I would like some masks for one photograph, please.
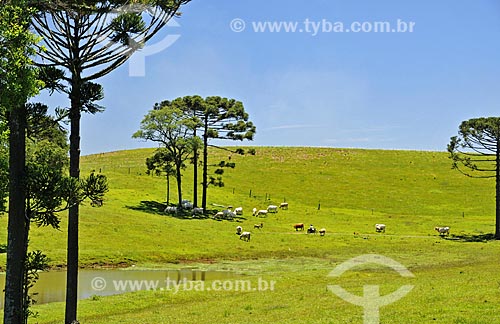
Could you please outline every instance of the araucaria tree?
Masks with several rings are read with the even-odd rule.
[[[192,136],[192,129],[195,127],[196,121],[193,117],[187,116],[183,111],[176,107],[169,101],[164,101],[158,104],[155,104],[154,109],[147,114],[141,122],[140,126],[140,130],[133,134],[133,138],[141,138],[150,141],[160,143],[169,154],[169,158],[171,158],[175,166],[175,175],[177,183],[178,199],[178,208],[182,209],[182,170],[185,166],[185,162],[189,157],[196,145],[197,138]]]
[[[173,104],[183,110],[186,115],[194,117],[196,122],[194,123],[193,136],[197,137],[201,137],[203,154],[202,195],[202,207],[206,212],[207,200],[207,190],[210,183],[208,177],[208,147],[222,148],[209,143],[211,139],[228,140],[252,140],[257,129],[250,120],[241,101],[215,96],[211,96],[204,99],[196,95],[174,99]],[[194,159],[195,171],[197,168],[197,149],[194,152]],[[196,174],[195,176],[195,187],[196,185]]]
[[[205,211],[207,205],[208,173],[208,146],[219,147],[209,143],[209,139],[217,139],[238,141],[247,140],[252,140],[257,128],[249,120],[249,116],[245,110],[242,102],[234,99],[223,98],[218,96],[212,96],[205,99],[204,111],[200,114],[203,144],[203,171],[202,194],[202,207]]]
[[[463,121],[459,127],[459,135],[452,137],[448,147],[448,151],[453,162],[452,167],[467,176],[477,178],[495,178],[496,184],[496,217],[495,238],[500,240],[500,117],[489,117],[487,118],[476,118],[465,121]]]
[[[82,112],[97,113],[101,107],[91,104],[102,97],[102,87],[92,81],[104,76],[126,62],[133,53],[141,48],[178,13],[179,8],[191,0],[122,0],[118,1],[42,0],[31,2],[37,10],[32,25],[37,34],[43,37],[40,47],[38,64],[45,66],[55,66],[65,69],[67,75],[63,77],[67,84],[65,88],[71,102],[68,114],[70,122],[70,177],[79,178],[80,151],[80,121]],[[69,209],[68,231],[67,284],[65,322],[69,324],[77,319],[78,255],[78,223],[79,213],[78,204]]]

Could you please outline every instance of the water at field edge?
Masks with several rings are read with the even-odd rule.
[[[184,285],[181,287],[190,287],[189,283],[193,282],[230,279],[235,277],[235,274],[229,271],[205,271],[194,269],[168,270],[134,270],[113,269],[109,270],[79,270],[79,299],[86,299],[95,296],[106,296],[141,290],[175,291],[177,285]],[[65,301],[65,293],[66,271],[50,271],[40,273],[40,278],[30,292],[37,304]],[[0,276],[0,287],[5,287],[5,275],[3,272]],[[3,308],[3,292],[0,296],[0,308]]]

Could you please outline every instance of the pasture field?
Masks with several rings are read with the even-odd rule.
[[[225,151],[213,152],[211,163],[231,159],[237,168],[225,171],[223,188],[210,187],[208,201],[213,211],[223,209],[212,204],[244,208],[243,216],[232,221],[170,216],[163,214],[165,199],[165,178],[145,174],[144,160],[155,150],[147,149],[105,153],[82,157],[82,176],[93,170],[108,175],[110,189],[101,208],[82,206],[80,225],[80,258],[82,267],[169,268],[195,267],[208,270],[229,269],[255,284],[262,280],[275,282],[274,290],[256,291],[144,291],[109,297],[95,297],[79,303],[79,319],[84,323],[363,323],[363,308],[346,302],[327,289],[327,285],[340,285],[350,292],[362,296],[364,285],[380,285],[380,295],[386,295],[409,283],[415,287],[406,297],[380,309],[380,323],[500,323],[500,314],[497,310],[500,303],[500,243],[488,239],[494,230],[494,181],[470,179],[451,169],[451,164],[445,152],[431,152],[312,148],[255,147],[256,155],[239,156]],[[46,228],[32,230],[31,247],[48,253],[54,268],[63,268],[65,263],[66,218],[63,214],[61,232]],[[414,274],[414,278],[402,278],[394,271],[379,265],[359,266],[337,278],[328,274],[343,261],[366,254],[378,254],[391,258],[405,266]],[[61,323],[65,307],[61,302],[34,307],[41,315],[31,323]],[[250,214],[253,207],[261,209],[287,200],[289,209],[257,219]],[[324,237],[293,231],[294,223],[313,224],[328,231]],[[183,183],[185,198],[192,200],[192,165],[184,172]],[[237,224],[253,233],[250,242],[242,242],[234,232]],[[436,226],[450,226],[452,235],[443,239],[432,229]],[[374,233],[374,223],[387,224],[386,233]],[[176,202],[175,180],[172,180],[170,201]],[[263,222],[263,229],[253,229],[253,225]],[[6,217],[1,217],[0,224],[6,227]],[[4,230],[0,239],[6,241]]]

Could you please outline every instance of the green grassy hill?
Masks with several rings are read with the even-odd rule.
[[[358,296],[363,295],[363,284],[380,285],[380,295],[386,295],[409,283],[415,287],[406,298],[380,309],[381,323],[500,323],[498,284],[499,242],[481,240],[494,230],[494,181],[467,178],[451,169],[446,152],[430,152],[308,148],[279,148],[257,147],[255,156],[230,155],[231,161],[236,163],[236,169],[226,171],[224,188],[209,188],[209,204],[214,210],[221,209],[212,204],[242,206],[245,210],[243,217],[232,221],[175,217],[162,213],[165,196],[165,178],[145,175],[144,159],[154,152],[150,149],[114,152],[87,156],[82,159],[82,175],[94,170],[108,175],[110,190],[102,207],[81,206],[80,257],[82,266],[135,266],[134,269],[149,268],[198,267],[204,269],[230,269],[256,283],[262,279],[276,281],[276,290],[242,292],[232,291],[182,291],[177,294],[165,291],[147,291],[108,297],[98,297],[79,302],[79,318],[84,323],[362,323],[362,308],[348,303],[332,294],[326,287],[336,283]],[[367,254],[380,254],[400,262],[414,274],[415,278],[403,278],[384,267],[356,268],[338,278],[329,277],[330,271],[345,260]],[[44,250],[52,260],[53,266],[65,266],[66,218],[64,214],[61,231],[36,228],[32,234],[31,247]],[[34,307],[41,314],[35,323],[59,323],[64,317],[64,303],[54,303]],[[286,200],[290,208],[260,219],[251,215],[252,208],[262,209]],[[327,234],[323,237],[293,231],[292,225],[298,222],[326,228]],[[185,198],[192,200],[192,168],[184,173]],[[237,224],[252,232],[251,242],[240,241],[234,231]],[[441,239],[432,228],[441,225],[451,226],[451,239]],[[230,159],[227,151],[212,152],[211,164]],[[387,233],[375,233],[374,223],[386,223]],[[264,223],[263,230],[254,229],[253,224]],[[176,199],[173,182],[171,201]],[[6,226],[6,217],[2,217],[1,225]]]
[[[81,261],[83,266],[105,265],[158,264],[209,259],[242,259],[258,257],[288,256],[289,249],[294,248],[295,254],[310,256],[311,251],[304,248],[303,242],[292,234],[292,225],[297,222],[310,223],[327,229],[328,233],[347,234],[372,234],[374,223],[387,223],[389,235],[434,235],[433,226],[450,225],[453,233],[491,233],[494,228],[494,181],[467,178],[452,169],[446,152],[430,152],[314,148],[296,148],[256,147],[256,155],[242,156],[219,150],[211,153],[212,163],[231,159],[237,166],[224,173],[225,188],[210,187],[208,200],[211,208],[222,209],[211,204],[241,206],[245,209],[244,218],[232,222],[226,221],[179,219],[162,213],[167,183],[163,177],[149,176],[145,173],[145,159],[153,153],[153,149],[145,149],[105,153],[82,157],[82,175],[94,170],[108,176],[110,189],[102,208],[93,208],[86,204],[81,209]],[[66,215],[62,214],[62,232],[46,228],[33,230],[31,247],[45,250],[55,267],[65,265]],[[257,247],[253,243],[235,247],[234,227],[240,224],[247,230],[260,221],[264,222],[266,236],[254,238],[262,243]],[[278,204],[286,199],[290,206],[289,210],[259,220],[251,216],[252,208],[264,209],[269,204]],[[185,198],[192,200],[192,168],[184,171],[183,184]],[[314,255],[328,254],[328,247],[315,246]],[[175,180],[171,183],[171,201],[176,202]],[[0,220],[5,227],[6,216]]]

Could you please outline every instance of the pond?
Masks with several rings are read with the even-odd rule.
[[[229,279],[235,277],[234,273],[227,271],[208,271],[188,268],[190,269],[170,270],[126,270],[122,269],[100,270],[79,270],[79,299],[85,299],[95,296],[106,296],[141,290],[170,290],[175,291],[176,287],[181,283],[192,281],[219,280]],[[65,301],[65,293],[66,271],[50,271],[40,273],[40,278],[35,285],[30,291],[37,304]],[[5,284],[5,273],[0,274],[0,287],[4,288]],[[2,293],[0,297],[0,308],[3,308],[3,302],[4,294]]]

